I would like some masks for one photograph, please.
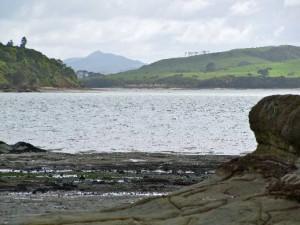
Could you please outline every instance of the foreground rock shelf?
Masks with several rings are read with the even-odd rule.
[[[250,113],[250,125],[256,136],[258,146],[255,152],[246,156],[231,161],[220,166],[216,174],[202,182],[175,192],[167,196],[155,198],[145,199],[129,205],[96,212],[62,215],[42,216],[33,218],[22,224],[51,224],[128,225],[217,225],[236,225],[240,224],[273,225],[295,225],[300,224],[300,158],[300,96],[272,96],[264,99],[255,106]]]
[[[203,180],[213,173],[219,165],[235,157],[233,156],[193,155],[159,154],[134,152],[128,153],[109,153],[73,154],[57,153],[40,149],[26,143],[20,143],[13,145],[8,145],[0,142],[0,180],[0,224],[20,224],[16,222],[35,214],[66,213],[78,211],[89,212],[127,203],[132,203],[144,197],[162,195],[199,182]]]
[[[0,154],[0,192],[21,192],[42,193],[52,191],[75,191],[105,193],[108,192],[158,192],[162,193],[174,191],[179,188],[200,182],[214,172],[219,165],[232,158],[234,156],[192,155],[183,155],[136,153],[105,153],[83,154],[69,154],[49,152],[40,152],[38,153],[26,152],[15,154]]]

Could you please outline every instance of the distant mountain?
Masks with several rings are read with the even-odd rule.
[[[85,70],[91,72],[106,74],[108,74],[122,72],[130,70],[137,69],[144,65],[145,64],[141,62],[136,60],[129,59],[125,57],[118,55],[108,53],[104,53],[100,51],[97,51],[85,57],[81,58],[71,58],[64,60],[64,63],[71,67],[75,70]]]
[[[283,46],[273,46],[253,48],[238,49],[222,52],[213,53],[187,57],[166,59],[158,61],[135,70],[114,74],[104,77],[100,77],[91,81],[85,81],[86,86],[99,87],[104,87],[108,85],[122,87],[172,87],[195,88],[212,88],[216,87],[225,88],[240,88],[289,87],[300,87],[300,47],[285,45]]]
[[[79,86],[79,82],[75,73],[72,68],[66,66],[61,60],[51,59],[39,52],[35,50],[22,47],[12,46],[6,46],[0,43],[0,89],[13,90],[35,90],[41,87],[62,87],[66,88]]]

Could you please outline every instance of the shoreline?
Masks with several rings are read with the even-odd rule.
[[[291,90],[295,91],[296,90],[300,90],[300,87],[296,87],[292,88],[288,87],[284,88],[273,87],[275,88],[208,88],[210,87],[204,88],[193,88],[159,87],[120,87],[98,88],[63,88],[45,87],[41,87],[34,90],[16,90],[18,89],[6,90],[0,89],[0,93],[99,93],[104,92],[128,90],[133,91],[138,91],[142,90],[149,91],[171,91],[169,90],[178,91],[197,91],[218,90],[240,91],[263,90],[269,91],[274,90]]]

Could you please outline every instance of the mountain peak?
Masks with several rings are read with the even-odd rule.
[[[105,53],[99,50],[98,50],[96,51],[95,51],[86,56],[87,57],[92,57],[102,55],[106,54]]]
[[[130,59],[123,56],[118,55],[110,53],[105,53],[99,50],[98,50],[94,52],[85,57],[79,58],[72,58],[64,60],[64,61],[67,65],[72,67],[75,70],[85,70],[91,72],[106,74],[108,74],[122,72],[130,70],[137,69],[144,65],[145,64],[139,61]]]

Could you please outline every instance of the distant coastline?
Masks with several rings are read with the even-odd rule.
[[[0,93],[70,93],[101,92],[105,92],[123,90],[158,90],[156,91],[163,90],[215,90],[249,90],[254,89],[252,90],[259,89],[257,90],[266,89],[300,89],[300,77],[299,79],[299,86],[295,85],[290,85],[284,86],[286,85],[276,86],[250,86],[234,87],[218,86],[214,86],[190,87],[184,86],[186,87],[176,87],[160,85],[134,85],[122,86],[100,87],[92,87],[64,88],[46,87],[42,87],[34,89],[0,89]]]
[[[238,89],[281,89],[300,88],[300,78],[274,77],[268,77],[264,78],[258,77],[236,77],[230,76],[219,78],[215,78],[203,80],[199,80],[191,78],[177,77],[171,77],[156,81],[131,81],[117,80],[113,78],[107,76],[102,78],[98,78],[94,80],[89,79],[85,80],[81,80],[82,86],[88,88],[136,88],[159,89],[167,89],[171,88],[180,89],[210,89],[215,88]]]
[[[0,43],[0,49],[2,53],[0,56],[0,89],[4,92],[24,92],[65,91],[84,90],[92,88],[132,88],[161,89],[179,88],[180,89],[206,89],[217,88],[240,89],[283,89],[300,88],[300,47],[294,46],[272,46],[259,48],[243,49],[239,49],[223,52],[186,57],[161,60],[134,70],[119,73],[104,75],[100,73],[94,73],[87,71],[85,76],[81,77],[78,70],[76,74],[73,68],[69,67],[60,60],[51,59],[37,51],[23,47],[11,46],[6,46]],[[19,57],[14,57],[15,53]]]
[[[245,88],[249,89],[260,88],[300,88],[300,47],[284,45],[286,46],[274,46],[245,49],[236,49],[229,51],[186,57],[164,59],[142,67],[138,69],[109,75],[94,75],[88,76],[80,80],[81,85],[85,87],[116,87],[137,88],[141,87],[146,88],[191,88],[195,89],[210,88]]]

